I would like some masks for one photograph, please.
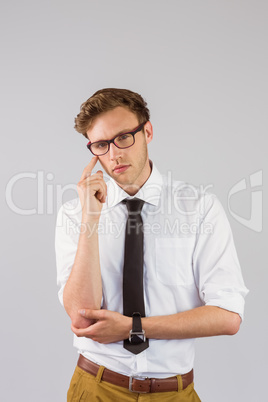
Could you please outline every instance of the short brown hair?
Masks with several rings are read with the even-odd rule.
[[[150,113],[145,100],[139,94],[126,89],[108,88],[99,90],[95,93],[85,102],[80,106],[80,112],[75,119],[75,124],[74,128],[80,133],[82,133],[87,139],[87,132],[95,118],[100,114],[120,106],[127,108],[137,116],[139,123],[147,122],[150,118]]]

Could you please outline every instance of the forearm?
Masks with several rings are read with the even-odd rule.
[[[239,329],[241,319],[238,314],[213,306],[203,306],[191,310],[171,315],[163,316],[158,316],[142,318],[142,325],[148,338],[157,339],[182,339],[204,337],[220,335],[234,335]]]
[[[98,235],[97,231],[98,221],[90,222],[82,220],[81,231],[76,254],[72,270],[64,289],[63,298],[64,306],[74,325],[81,328],[89,325],[89,321],[79,315],[78,310],[82,308],[99,309],[101,306],[102,292],[101,273],[100,269],[99,252]]]
[[[204,337],[220,335],[233,335],[238,331],[240,323],[240,318],[238,314],[213,306],[205,306],[172,315],[148,317],[142,318],[142,326],[145,331],[146,337],[150,339],[182,339]],[[108,343],[117,342],[128,338],[129,332],[132,328],[132,318],[120,314],[116,312],[105,310],[85,310],[81,313],[87,320],[95,320],[95,324],[88,326],[89,328],[79,329],[73,325],[72,330],[77,336],[90,338],[97,342],[104,343]]]

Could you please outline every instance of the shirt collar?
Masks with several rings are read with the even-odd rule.
[[[150,204],[155,205],[153,206],[158,206],[161,193],[162,186],[163,180],[161,175],[155,165],[151,160],[150,163],[152,168],[151,173],[148,179],[145,183],[133,197],[127,194],[111,177],[107,184],[107,199],[106,201],[108,209],[116,205],[126,198],[130,199],[133,198],[139,198]]]

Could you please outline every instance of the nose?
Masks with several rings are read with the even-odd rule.
[[[123,150],[117,147],[112,143],[110,145],[109,155],[110,153],[110,159],[113,160],[118,160],[116,159],[121,158],[121,151]]]

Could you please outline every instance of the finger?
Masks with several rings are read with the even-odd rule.
[[[97,194],[96,193],[97,197],[101,203],[105,203],[107,195],[107,186],[105,182],[103,181],[105,180],[101,180],[100,183],[100,189],[98,193]]]
[[[98,156],[94,156],[89,163],[85,168],[80,179],[80,181],[84,180],[87,177],[91,176],[92,171],[96,164],[98,160]]]
[[[79,314],[86,318],[91,319],[100,320],[98,319],[103,318],[103,311],[105,310],[99,310],[85,309],[81,309],[83,310],[79,310]]]
[[[71,324],[71,329],[74,334],[79,337],[86,337],[90,338],[90,329],[89,327],[85,328],[77,328],[72,325]]]
[[[98,200],[103,203],[105,202],[107,195],[107,186],[105,182],[102,178],[100,174],[98,172],[93,175],[85,179],[84,180],[83,182],[79,182],[78,185],[79,186],[85,190],[88,191],[97,197]]]
[[[107,194],[107,186],[104,180],[103,179],[103,171],[99,170],[98,170],[94,176],[97,175],[101,178],[100,182],[102,189],[103,190],[98,191],[96,195],[99,200],[101,203],[105,203],[106,198]]]
[[[105,182],[103,179],[103,172],[101,171],[99,171],[91,175],[85,176],[82,180],[82,176],[84,176],[84,172],[83,175],[82,175],[80,180],[77,184],[79,185],[83,184],[87,184],[87,185],[91,183],[98,182],[104,181],[102,182],[106,183]]]

